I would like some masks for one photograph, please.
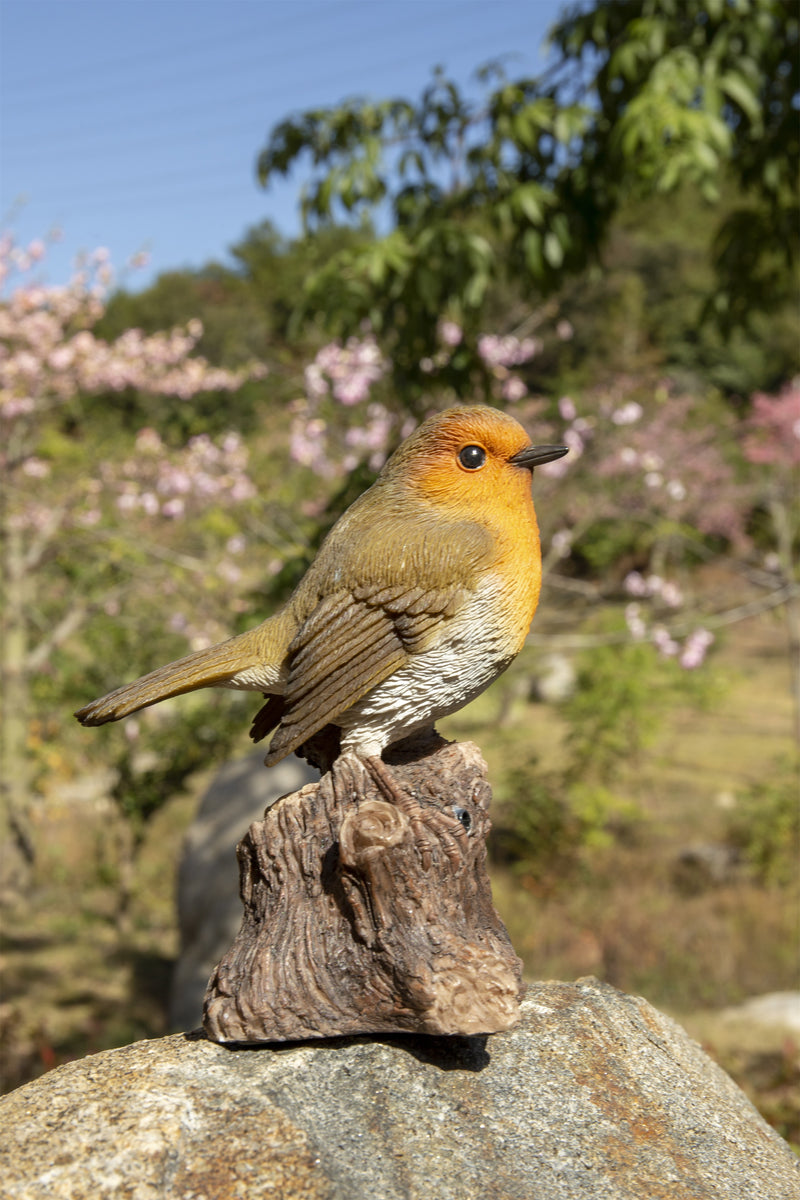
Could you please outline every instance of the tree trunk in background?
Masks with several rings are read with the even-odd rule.
[[[4,887],[18,885],[24,881],[34,860],[34,848],[28,820],[31,784],[30,762],[27,747],[29,728],[29,702],[27,672],[28,640],[27,636],[28,586],[22,532],[8,521],[2,532],[4,596],[0,645],[0,678],[2,685],[0,700],[0,745],[2,749],[2,770],[0,780],[0,881]]]
[[[793,589],[786,602],[785,608],[790,676],[790,687],[794,705],[793,716],[793,730],[796,746],[800,752],[800,584],[797,580],[793,558],[793,531],[791,517],[787,503],[778,495],[773,495],[769,504],[769,510],[775,532],[777,551],[781,571],[787,584]]]

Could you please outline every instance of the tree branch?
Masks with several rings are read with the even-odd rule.
[[[754,616],[787,603],[794,597],[800,595],[800,585],[789,583],[774,591],[771,595],[700,618],[705,627],[711,629],[720,628]],[[618,645],[629,644],[637,640],[655,641],[652,635],[636,640],[628,631],[619,631],[615,633],[578,635],[563,637],[555,637],[544,634],[531,634],[528,638],[528,644],[542,646],[556,650],[587,649],[605,645]],[[696,622],[682,620],[666,627],[670,635],[682,636],[690,632]]]
[[[30,672],[38,670],[43,666],[53,651],[61,645],[76,631],[89,615],[92,606],[82,605],[70,610],[52,630],[50,634],[33,649],[27,656],[25,664],[26,670]]]
[[[44,526],[32,540],[24,557],[23,566],[26,573],[31,573],[41,564],[54,536],[60,527],[67,508],[66,504],[51,510],[49,518]]]

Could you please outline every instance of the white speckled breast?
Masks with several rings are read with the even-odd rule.
[[[519,631],[508,620],[501,600],[502,590],[498,576],[489,576],[471,601],[443,629],[443,636],[435,645],[411,658],[408,663],[376,687],[337,720],[343,730],[342,749],[354,751],[361,755],[379,754],[384,747],[460,708],[480,694],[509,664],[520,649]]]

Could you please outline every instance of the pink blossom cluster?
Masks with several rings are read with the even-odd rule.
[[[437,335],[441,348],[432,356],[426,356],[420,362],[420,369],[426,374],[430,374],[447,366],[452,360],[453,352],[463,341],[463,328],[456,322],[449,319],[441,319],[437,326]]]
[[[143,430],[137,438],[134,454],[121,465],[107,461],[95,477],[77,475],[73,466],[62,470],[57,447],[51,452],[45,434],[50,410],[82,393],[112,391],[130,387],[188,398],[203,389],[233,390],[246,379],[262,375],[266,369],[259,363],[237,372],[219,371],[192,354],[203,329],[199,322],[189,322],[185,329],[147,336],[137,330],[128,330],[112,343],[96,337],[92,328],[103,312],[105,296],[113,278],[107,250],[99,250],[85,258],[66,287],[43,286],[30,273],[44,255],[44,243],[36,242],[22,251],[9,236],[0,240],[0,275],[6,283],[0,297],[0,466],[6,470],[3,517],[6,528],[24,531],[32,570],[47,554],[47,548],[68,533],[86,531],[99,526],[112,512],[123,517],[126,531],[136,538],[134,519],[177,518],[213,504],[236,504],[253,498],[256,489],[247,472],[248,454],[238,435],[230,434],[216,442],[207,437],[196,438],[180,452],[170,453],[153,430]],[[45,495],[39,481],[49,477]]]
[[[566,522],[551,541],[553,551],[562,559],[570,556],[573,535],[598,519],[629,517],[658,540],[660,527],[667,539],[691,528],[728,538],[739,547],[747,545],[744,517],[748,509],[748,485],[736,476],[734,425],[700,426],[694,419],[692,397],[671,393],[667,387],[659,388],[649,411],[630,394],[637,381],[622,378],[584,398],[585,416],[572,398],[564,395],[558,403],[559,416],[566,426],[564,432],[548,431],[547,436],[571,446],[569,456],[538,468],[537,475],[559,478],[569,472],[583,455],[591,455],[591,474],[585,477],[589,486],[563,492]],[[714,637],[705,627],[681,637],[651,616],[651,605],[677,612],[685,602],[680,586],[658,574],[633,571],[627,575],[624,587],[631,599],[624,611],[630,636],[651,642],[661,655],[672,657],[687,671],[702,664]],[[779,412],[785,427],[794,428],[786,413],[792,413],[789,401]],[[764,425],[767,407],[762,403],[758,416]],[[605,487],[591,486],[591,480],[604,481]]]
[[[626,605],[625,616],[627,627],[634,640],[650,640],[663,657],[676,657],[683,669],[695,669],[701,665],[715,637],[708,630],[701,627],[689,634],[682,644],[663,624],[655,624],[649,628],[641,605],[635,601]],[[634,597],[658,602],[667,608],[678,609],[684,604],[684,595],[677,584],[656,574],[644,575],[637,571],[632,571],[625,577],[624,586],[627,593]]]
[[[310,469],[323,478],[332,478],[336,473],[336,465],[328,458],[328,423],[320,417],[310,415],[309,405],[299,399],[292,404],[293,417],[290,432],[290,455],[293,461]]]
[[[574,401],[569,396],[564,396],[558,401],[559,414],[563,421],[567,423],[567,427],[559,437],[561,442],[569,448],[569,455],[545,464],[537,468],[537,473],[553,479],[559,479],[566,475],[586,450],[592,437],[593,429],[592,423],[587,419],[578,415]]]
[[[715,637],[703,627],[694,630],[682,643],[662,624],[657,623],[650,627],[647,622],[642,605],[635,601],[626,605],[625,618],[628,629],[633,639],[638,641],[650,640],[663,657],[675,657],[684,669],[695,669],[701,665]],[[656,574],[644,575],[637,571],[632,571],[625,577],[624,586],[628,594],[641,599],[654,600],[671,609],[679,609],[684,603],[683,593],[677,584]]]
[[[371,396],[374,386],[383,380],[389,369],[389,364],[382,354],[373,335],[367,331],[362,337],[351,337],[344,346],[336,340],[321,348],[305,371],[306,395],[291,404],[290,454],[293,461],[310,469],[321,478],[332,479],[366,461],[372,470],[379,470],[385,461],[396,422],[389,410]],[[349,408],[359,407],[359,414],[352,413],[347,429],[343,431],[330,406],[330,400]]]
[[[646,414],[641,404],[626,394],[627,382],[621,378],[613,388],[588,394],[589,416],[580,415],[571,397],[561,397],[558,411],[567,428],[557,437],[570,447],[570,455],[536,469],[540,475],[561,479],[592,445],[593,469],[598,480],[607,480],[614,490],[587,495],[585,501],[597,515],[627,514],[636,519],[646,510],[675,523],[692,525],[704,534],[720,535],[740,546],[745,545],[744,512],[745,485],[737,483],[733,464],[722,451],[724,430],[719,427],[697,427],[693,422],[693,402],[690,396],[672,395],[665,387],[652,414]],[[571,497],[575,520],[579,519],[580,498]]]
[[[444,319],[439,322],[437,329],[438,338],[443,345],[452,348],[460,345],[463,340],[463,330],[459,324],[452,320]]]
[[[25,272],[29,271],[33,265],[44,257],[46,250],[45,242],[41,239],[35,239],[25,248],[18,246],[10,233],[4,232],[0,237],[0,288],[12,271]]]
[[[638,603],[632,602],[625,606],[625,619],[630,635],[636,641],[650,640],[663,657],[675,657],[683,669],[690,670],[698,668],[703,662],[709,648],[714,643],[714,635],[704,627],[700,627],[691,632],[682,643],[662,624],[649,626]]]
[[[714,641],[714,635],[707,629],[700,627],[688,635],[683,644],[679,657],[679,663],[685,669],[695,669],[701,665],[705,658],[707,651]]]
[[[519,403],[528,393],[527,386],[519,376],[511,373],[511,369],[529,361],[542,351],[542,342],[537,338],[531,337],[519,338],[512,334],[505,335],[483,334],[478,338],[478,353],[499,383],[500,398],[507,403]]]
[[[136,437],[135,455],[118,464],[106,459],[97,477],[72,480],[70,499],[60,507],[41,502],[22,485],[7,497],[14,507],[5,518],[17,528],[34,533],[71,527],[88,529],[99,525],[103,519],[103,504],[109,499],[122,516],[178,519],[214,504],[241,504],[257,496],[256,486],[248,473],[248,451],[239,435],[231,432],[215,442],[206,435],[198,435],[178,452],[169,452],[154,429],[144,429]],[[51,465],[32,455],[23,461],[20,474],[36,480],[51,475]]]
[[[620,426],[633,424],[639,421],[643,415],[644,410],[640,404],[634,401],[630,401],[613,410],[611,417],[613,423]]]
[[[52,287],[25,278],[0,303],[0,420],[6,423],[27,417],[79,394],[136,388],[147,392],[188,398],[202,390],[237,390],[247,379],[261,377],[266,371],[261,363],[234,372],[210,366],[202,357],[190,357],[203,331],[199,322],[190,322],[186,329],[148,335],[132,328],[110,343],[95,336],[91,329],[103,314],[105,295],[113,277],[105,250],[90,256],[65,287]],[[8,234],[0,239],[0,275],[7,279],[14,271],[24,275],[43,257],[43,242],[22,253]]]
[[[643,597],[660,600],[666,606],[672,608],[679,608],[685,601],[680,587],[674,582],[667,580],[656,574],[644,576],[639,571],[632,571],[625,577],[624,586],[629,595],[637,597]]]
[[[372,387],[386,375],[389,367],[373,335],[369,333],[362,337],[351,337],[344,346],[337,340],[322,347],[305,371],[306,390],[309,398],[319,399],[330,394],[343,405],[350,406],[366,401],[369,397]]]
[[[384,406],[376,402],[368,403],[360,415],[359,423],[351,426],[342,434],[333,423],[318,415],[310,415],[317,410],[312,409],[306,401],[299,400],[292,405],[293,417],[290,433],[290,455],[295,462],[309,468],[322,478],[334,478],[343,471],[352,472],[362,460],[367,462],[371,470],[378,471],[385,463],[397,421]]]
[[[247,473],[248,451],[238,433],[228,433],[217,443],[205,434],[195,437],[180,451],[170,456],[154,429],[144,429],[136,438],[136,456],[126,460],[118,471],[107,463],[103,468],[104,483],[117,492],[116,506],[123,515],[137,512],[149,517],[179,518],[185,516],[189,504],[240,503],[255,497],[257,490]]]
[[[542,344],[539,339],[531,337],[520,339],[513,335],[482,334],[478,340],[478,353],[489,368],[501,367],[508,368],[521,365],[531,360],[542,350]]]
[[[800,466],[800,379],[795,379],[775,396],[758,393],[752,397],[752,414],[747,424],[743,447],[746,458],[753,463],[794,468]]]
[[[364,423],[348,429],[344,436],[345,453],[342,462],[343,470],[352,472],[364,458],[371,470],[378,471],[383,465],[387,456],[387,450],[394,425],[391,415],[382,405],[374,403],[367,406]]]
[[[745,543],[743,487],[737,485],[733,465],[722,452],[723,437],[721,428],[693,427],[691,418],[692,402],[690,397],[672,397],[646,422],[598,466],[598,476],[616,480],[615,501],[621,501],[633,513],[641,504],[642,486],[649,492],[648,505],[654,505],[666,519],[693,525],[702,533],[722,536],[740,546]]]

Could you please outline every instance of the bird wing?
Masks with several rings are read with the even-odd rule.
[[[442,528],[416,528],[410,533],[406,521],[393,539],[390,525],[372,562],[360,555],[358,564],[336,557],[336,575],[344,586],[320,597],[301,625],[287,652],[288,677],[283,697],[284,709],[266,761],[270,765],[288,754],[325,725],[331,723],[405,663],[409,657],[436,643],[449,619],[455,616],[475,588],[478,572],[491,551],[491,539],[484,529],[474,524],[437,522]]]

